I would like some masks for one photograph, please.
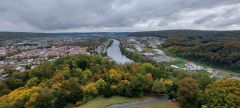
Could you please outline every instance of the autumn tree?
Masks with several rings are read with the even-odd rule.
[[[35,78],[30,79],[25,86],[28,87],[36,86],[40,81],[37,77],[33,77]]]
[[[151,73],[147,73],[144,77],[145,85],[145,89],[148,91],[151,87],[153,84],[153,78]]]
[[[97,89],[99,94],[103,94],[104,92],[104,90],[107,85],[108,84],[104,81],[106,80],[100,79],[96,81],[95,85]]]
[[[159,79],[161,80],[155,80],[151,89],[153,89],[151,90],[159,94],[164,94],[166,91],[165,85],[163,79]]]
[[[93,82],[90,83],[86,85],[87,86],[82,87],[84,95],[85,100],[86,99],[90,99],[97,95],[98,93],[98,89],[97,91],[96,84]]]
[[[82,91],[81,86],[78,82],[78,78],[73,77],[71,78],[67,79],[69,80],[64,80],[61,85],[61,87],[67,94],[65,97],[68,102],[75,102],[79,100],[81,100],[81,98],[83,95]]]
[[[118,85],[118,94],[122,96],[127,96],[127,89],[130,83],[128,80],[121,80]]]
[[[194,107],[195,103],[197,99],[198,93],[197,95],[198,91],[198,86],[196,82],[193,78],[189,77],[185,77],[187,78],[182,79],[180,82],[177,93],[177,99],[181,106],[185,108],[189,108]]]
[[[209,108],[236,108],[240,106],[240,82],[239,80],[229,79],[226,79],[222,80],[218,80],[216,81],[212,84],[207,87],[205,91],[205,99],[204,97],[205,106],[207,106]]]
[[[126,91],[126,95],[130,97],[135,96],[140,96],[144,95],[145,84],[144,83],[144,76],[140,75],[142,74],[138,74],[135,76],[134,77],[132,81],[130,81],[130,83]]]
[[[115,83],[119,81],[120,79],[121,81],[122,76],[119,72],[114,69],[112,69],[107,72],[107,76],[105,77],[107,77],[107,81],[111,83]]]

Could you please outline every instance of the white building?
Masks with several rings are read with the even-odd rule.
[[[16,70],[21,72],[25,71],[25,68],[20,66],[19,66],[15,68],[17,69]]]
[[[207,68],[207,72],[210,73],[214,73],[214,70],[210,68]]]
[[[170,67],[174,68],[179,69],[179,67],[175,65],[171,65]]]

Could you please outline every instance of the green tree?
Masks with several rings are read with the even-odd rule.
[[[189,77],[187,77],[181,80],[179,85],[178,88],[177,95],[177,99],[180,104],[183,108],[188,108],[195,107],[195,104],[197,99],[198,93],[197,95],[198,91],[198,86],[196,82],[193,78]]]
[[[3,81],[8,87],[9,89],[13,90],[20,87],[24,86],[24,82],[21,80],[14,77],[9,77],[11,78],[7,78],[7,79]]]
[[[201,71],[197,72],[194,76],[194,77],[197,81],[198,85],[201,90],[204,90],[207,86],[208,85],[211,83],[212,83],[213,79],[211,79],[209,74],[205,72]]]
[[[98,82],[95,83],[96,89],[97,87],[98,93],[101,94],[99,95],[104,94],[104,90],[107,84],[105,81],[106,80],[100,79],[96,81]]]
[[[136,96],[140,96],[144,95],[145,84],[144,83],[144,76],[140,75],[142,74],[136,74],[138,75],[134,76],[133,80],[131,81],[126,91],[127,96],[131,96],[129,97]]]
[[[216,81],[212,84],[207,87],[205,91],[205,99],[204,97],[205,105],[209,108],[236,108],[240,106],[240,82],[239,80],[229,79],[225,79],[223,80],[218,80]]]
[[[153,91],[159,94],[164,94],[166,91],[165,85],[163,79],[159,79],[161,80],[155,80],[152,87],[152,91]]]
[[[30,79],[25,86],[28,87],[36,86],[40,81],[37,77],[33,77],[35,78]]]
[[[7,86],[7,85],[1,82],[0,83],[0,96],[4,96],[2,95],[9,93],[10,91]]]
[[[33,95],[35,94],[32,94],[32,98],[33,96],[34,98],[32,100],[34,100],[34,102],[30,105],[28,105],[28,102],[25,106],[25,107],[40,108],[54,108],[54,97],[53,97],[49,88],[45,88],[41,90],[40,94],[38,94],[35,96]],[[30,100],[28,101],[32,101],[31,100],[31,97]],[[34,97],[35,98],[37,98],[35,100]]]
[[[78,78],[74,77],[70,78],[68,80],[64,80],[62,83],[62,86],[61,86],[63,89],[67,94],[65,97],[68,103],[69,102],[73,102],[73,103],[77,101],[82,99],[83,94],[82,91],[81,86],[78,82]]]
[[[149,91],[150,87],[151,88],[153,84],[153,78],[151,73],[148,73],[144,76],[145,86],[146,91]]]

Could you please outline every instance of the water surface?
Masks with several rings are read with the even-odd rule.
[[[107,50],[107,55],[115,61],[120,64],[129,63],[134,62],[128,58],[122,54],[122,53],[119,46],[120,44],[120,42],[119,41],[114,39],[112,44]]]

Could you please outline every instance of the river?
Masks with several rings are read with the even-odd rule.
[[[120,44],[120,42],[119,41],[114,39],[112,44],[107,50],[107,55],[115,61],[120,64],[129,63],[134,62],[132,60],[123,55],[121,51],[119,46]]]

